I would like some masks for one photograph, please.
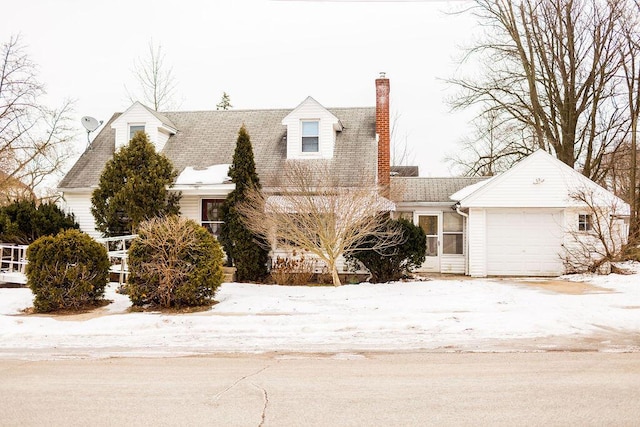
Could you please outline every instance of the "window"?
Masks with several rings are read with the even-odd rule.
[[[202,199],[201,224],[210,232],[217,238],[220,233],[221,226],[224,222],[220,220],[220,209],[224,201],[225,200],[219,199]]]
[[[591,231],[592,229],[592,218],[591,214],[579,214],[578,223],[578,230],[581,231]]]
[[[302,121],[302,152],[319,152],[319,121]]]
[[[443,215],[443,254],[463,254],[463,217],[457,213],[449,212],[445,212]]]
[[[129,128],[129,139],[131,140],[135,136],[136,132],[145,132],[145,126],[143,125],[130,125]]]

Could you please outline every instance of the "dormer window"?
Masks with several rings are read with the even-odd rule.
[[[145,132],[145,125],[143,124],[137,124],[135,125],[130,125],[129,128],[129,138],[130,140],[133,139],[133,138],[137,132]]]
[[[287,159],[307,160],[314,159],[333,159],[337,134],[343,130],[342,124],[338,118],[312,98],[308,97],[302,103],[282,119],[282,123],[286,128],[286,147]]]
[[[302,121],[302,152],[315,153],[319,152],[319,120],[314,120],[312,121]]]

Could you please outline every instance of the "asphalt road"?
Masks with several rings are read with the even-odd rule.
[[[223,355],[161,359],[129,358],[32,361],[0,359],[0,426],[127,426],[131,425],[292,426],[543,425],[597,425],[640,426],[640,353],[554,352],[549,353],[476,353],[314,354]]]

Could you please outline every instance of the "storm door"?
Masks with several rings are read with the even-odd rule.
[[[431,272],[440,272],[440,240],[441,218],[441,213],[436,214],[422,214],[418,215],[418,224],[424,231],[426,235],[426,258],[421,270]]]

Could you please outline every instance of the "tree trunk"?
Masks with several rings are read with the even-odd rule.
[[[329,264],[328,267],[331,272],[332,276],[333,285],[337,287],[337,286],[341,286],[341,282],[339,276],[336,266],[335,260],[331,260],[328,264]]]
[[[637,124],[638,120],[637,116],[632,118],[631,133],[631,151],[630,190],[630,217],[628,243],[636,244],[638,239],[638,233],[640,230],[638,219],[638,211],[637,176]]]

